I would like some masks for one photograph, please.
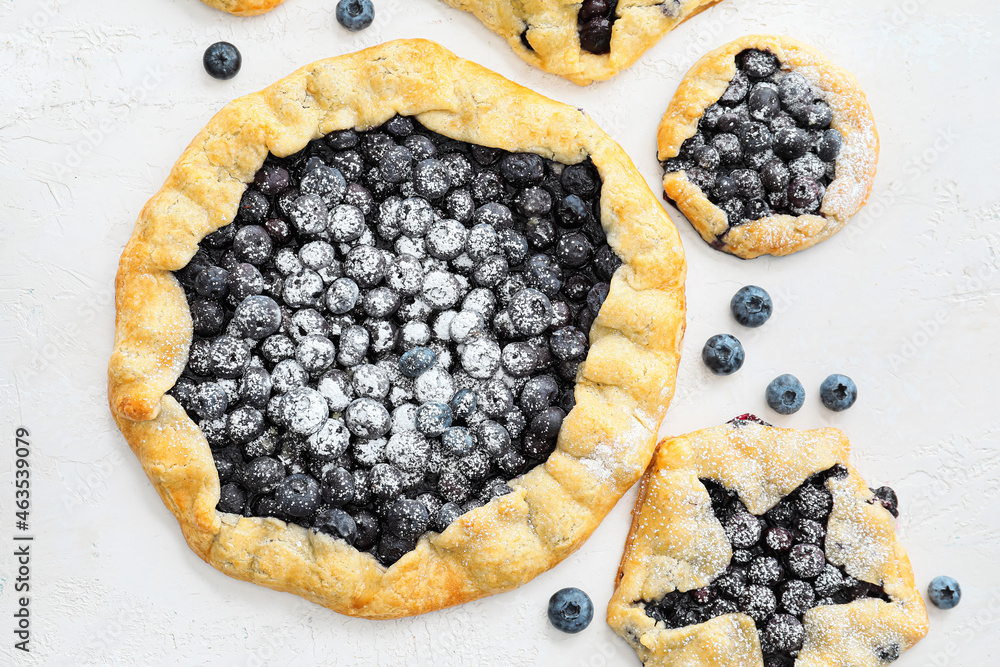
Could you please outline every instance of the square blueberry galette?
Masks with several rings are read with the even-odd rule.
[[[634,647],[645,665],[776,667],[873,667],[890,663],[927,633],[927,614],[905,552],[895,536],[896,494],[888,487],[871,490],[848,462],[849,444],[842,433],[832,428],[802,431],[772,427],[747,414],[727,424],[661,442],[643,479],[608,615],[608,623]]]
[[[675,228],[622,149],[577,109],[553,102],[425,41],[401,41],[308,66],[263,91],[234,101],[215,116],[178,161],[163,188],[144,208],[121,260],[117,281],[117,338],[109,370],[110,403],[115,419],[196,554],[228,575],[291,592],[346,614],[382,619],[417,614],[513,588],[556,564],[580,545],[646,467],[673,387],[684,323],[684,259]]]
[[[580,2],[567,2],[563,0],[445,0],[449,5],[474,13],[486,26],[507,40],[516,53],[528,63],[581,85],[611,78],[635,63],[644,52],[653,46],[667,33],[684,21],[716,4],[722,0],[584,0]]]
[[[658,127],[658,155],[664,170],[663,183],[666,197],[674,202],[706,241],[714,247],[748,260],[763,254],[786,255],[812,246],[838,232],[864,205],[870,193],[876,171],[879,143],[872,113],[857,80],[811,47],[786,37],[748,35],[714,50],[697,62],[685,76]]]

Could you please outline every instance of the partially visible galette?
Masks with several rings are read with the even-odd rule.
[[[381,619],[421,613],[515,587],[559,562],[580,545],[648,465],[659,423],[672,394],[684,322],[684,261],[676,230],[624,152],[579,110],[553,102],[425,41],[397,42],[307,66],[272,87],[229,104],[199,134],[143,212],[122,258],[117,280],[117,332],[109,373],[111,407],[120,428],[199,556],[229,575],[300,595],[345,614]]]
[[[645,665],[776,667],[872,667],[891,663],[927,633],[927,615],[907,557],[893,532],[898,500],[890,488],[869,489],[848,461],[849,445],[843,434],[832,428],[802,431],[772,427],[747,414],[727,424],[661,442],[643,479],[607,622],[634,647]]]
[[[252,16],[262,14],[267,12],[281,4],[285,0],[202,0],[205,4],[217,9],[239,16]]]
[[[658,128],[658,155],[665,173],[663,179],[664,191],[710,245],[748,260],[763,254],[784,255],[810,247],[836,233],[862,208],[871,190],[876,170],[879,142],[871,111],[856,79],[811,47],[786,37],[751,35],[735,40],[706,55],[693,66],[681,83]]]
[[[586,0],[580,2],[566,2],[562,0],[444,0],[454,7],[472,12],[493,31],[506,39],[517,54],[528,63],[581,85],[611,78],[636,62],[641,55],[680,23],[720,2],[716,0]]]

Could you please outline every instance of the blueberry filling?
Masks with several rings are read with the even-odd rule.
[[[839,131],[831,128],[832,110],[818,92],[800,72],[783,70],[778,59],[767,51],[751,49],[738,53],[736,74],[718,101],[706,109],[693,136],[684,141],[678,156],[661,163],[666,172],[684,171],[690,181],[706,193],[710,201],[725,212],[730,227],[776,214],[800,215],[819,214],[826,189],[835,176],[835,163],[844,139]]]
[[[578,31],[581,48],[588,52],[599,55],[609,53],[612,34],[612,26],[616,19],[616,11],[619,0],[583,0],[578,15]]]
[[[506,482],[544,461],[553,450],[564,418],[573,407],[576,370],[588,353],[590,328],[608,292],[611,276],[621,263],[608,244],[600,220],[601,179],[591,162],[568,166],[529,153],[514,153],[455,141],[429,131],[411,118],[397,116],[377,129],[330,133],[289,158],[268,157],[243,196],[234,222],[207,236],[188,265],[175,273],[187,295],[195,332],[187,365],[171,393],[199,425],[213,451],[222,485],[218,510],[237,514],[276,517],[341,539],[389,564],[414,548],[419,536],[429,530],[441,531],[463,514],[511,491]]]
[[[882,587],[855,579],[826,559],[824,545],[827,522],[833,507],[833,498],[826,485],[828,479],[847,475],[846,467],[836,465],[814,475],[761,516],[752,515],[734,492],[730,492],[712,480],[700,479],[709,493],[715,515],[721,523],[733,550],[733,558],[728,568],[706,587],[685,592],[673,591],[658,600],[645,602],[646,614],[669,629],[697,624],[725,614],[745,613],[753,619],[757,628],[766,667],[791,667],[806,638],[802,620],[805,613],[816,606],[844,604],[863,598],[889,599]],[[899,656],[898,647],[881,651],[878,658],[887,663]],[[744,415],[740,421],[758,421],[751,415]]]

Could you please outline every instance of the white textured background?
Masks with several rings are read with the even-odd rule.
[[[748,32],[788,33],[812,44],[855,73],[868,93],[883,141],[879,173],[869,206],[834,239],[789,258],[743,262],[709,249],[673,209],[689,257],[689,327],[676,398],[662,431],[675,434],[723,422],[748,409],[781,426],[840,426],[853,439],[855,461],[872,486],[891,484],[901,498],[900,532],[922,589],[939,573],[959,578],[965,598],[953,612],[930,610],[931,634],[899,666],[1000,664],[1000,415],[997,410],[1000,308],[1000,132],[997,121],[1000,13],[994,0],[797,0],[729,0],[683,25],[615,80],[583,89],[528,67],[473,17],[433,0],[376,0],[378,18],[372,29],[354,36],[335,25],[333,0],[290,0],[270,14],[250,19],[232,18],[192,0],[6,0],[0,9],[0,435],[0,664],[104,664],[637,665],[633,652],[603,622],[634,496],[630,492],[585,546],[559,567],[515,592],[423,617],[393,622],[353,621],[285,594],[230,580],[195,557],[115,429],[105,404],[105,370],[113,333],[112,283],[117,261],[140,207],[160,186],[174,160],[209,117],[231,98],[265,86],[303,64],[396,37],[425,36],[554,98],[583,107],[622,143],[657,193],[659,172],[654,156],[654,127],[684,72],[701,53]],[[13,430],[20,424],[33,433],[32,655],[12,650]],[[588,590],[598,608],[594,624],[579,636],[559,635],[544,619],[549,594],[570,584]],[[698,358],[705,338],[725,330],[740,336],[747,350],[746,366],[731,378],[709,377]],[[763,285],[776,299],[777,313],[759,330],[740,330],[727,312],[730,295],[747,283]],[[784,419],[766,409],[765,384],[783,371],[798,375],[810,395],[800,413]],[[228,83],[212,80],[201,68],[202,51],[219,38],[234,42],[245,56],[242,72]],[[823,410],[817,386],[831,371],[849,373],[861,387],[857,405],[839,416]]]

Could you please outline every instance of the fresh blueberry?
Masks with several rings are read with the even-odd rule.
[[[758,518],[746,511],[736,511],[724,523],[724,531],[732,546],[737,549],[748,549],[757,544],[762,534],[762,527]]]
[[[417,377],[434,365],[437,360],[437,355],[430,347],[415,347],[402,355],[399,362],[400,372],[407,377]]]
[[[242,58],[238,49],[231,43],[221,41],[213,44],[206,49],[203,58],[203,64],[207,72],[216,79],[227,80],[235,77],[241,68]]]
[[[453,419],[453,414],[451,409],[446,403],[432,402],[427,402],[419,407],[416,414],[416,422],[417,430],[426,435],[433,437],[441,435],[450,429]]]
[[[820,141],[817,147],[817,154],[822,161],[829,162],[834,161],[838,156],[843,144],[843,137],[839,130],[833,129],[829,129],[824,132]]]
[[[254,295],[248,297],[236,307],[232,320],[232,324],[236,333],[242,336],[256,340],[261,340],[274,334],[281,326],[282,313],[280,307],[275,300],[270,297],[262,295]]]
[[[209,299],[220,299],[226,295],[228,291],[227,279],[230,273],[221,267],[212,266],[205,269],[199,273],[195,279],[195,289],[198,294]]]
[[[456,426],[446,429],[441,436],[441,441],[446,452],[452,455],[460,457],[470,453],[474,449],[475,442],[472,436],[466,428]]]
[[[711,372],[717,375],[731,375],[741,368],[745,359],[745,353],[741,343],[733,336],[729,334],[718,334],[708,339],[702,351],[702,359]]]
[[[470,389],[462,389],[456,392],[450,403],[454,417],[458,419],[467,419],[474,414],[477,408],[477,400],[476,393]]]
[[[793,616],[786,614],[777,614],[768,621],[762,634],[763,643],[774,651],[789,653],[796,653],[802,648],[805,638],[805,630],[801,622]]]
[[[555,593],[550,599],[548,606],[548,616],[550,621],[555,628],[563,632],[572,634],[580,632],[586,628],[593,619],[594,607],[590,597],[584,592],[577,588],[565,588]]]
[[[730,304],[733,315],[739,324],[748,327],[758,327],[764,324],[772,314],[773,306],[770,296],[764,289],[752,285],[741,288],[733,297]]]
[[[420,501],[408,499],[399,499],[389,507],[386,516],[386,526],[391,533],[405,540],[415,540],[428,529],[430,522],[428,510]]]
[[[800,129],[792,127],[779,130],[774,136],[773,148],[776,155],[784,160],[789,161],[799,158],[806,154],[809,148],[809,138],[806,132]]]
[[[769,588],[754,584],[749,584],[740,597],[738,601],[740,607],[752,618],[759,623],[763,622],[773,615],[777,605],[776,597],[773,591]]]
[[[336,18],[340,25],[351,31],[360,31],[366,29],[371,25],[374,19],[374,6],[372,0],[339,0],[336,9]]]
[[[245,504],[246,498],[244,491],[237,483],[228,483],[223,485],[220,490],[220,499],[217,507],[218,511],[223,512],[237,514],[241,513]]]
[[[354,518],[342,510],[333,508],[325,510],[319,513],[313,523],[313,529],[343,540],[348,544],[354,545],[358,538],[358,527]]]
[[[305,474],[294,474],[288,476],[278,484],[275,492],[276,510],[281,514],[298,518],[308,516],[314,512],[320,503],[320,486],[314,478]]]
[[[756,49],[749,49],[740,53],[737,58],[737,65],[752,78],[757,79],[762,79],[770,76],[775,73],[780,66],[780,64],[776,56],[769,52]]]
[[[548,407],[535,416],[530,423],[530,431],[539,439],[543,441],[550,441],[555,439],[558,435],[566,415],[565,411],[558,407]]]
[[[822,549],[816,545],[808,544],[799,544],[792,548],[787,557],[788,568],[795,577],[805,579],[811,579],[817,577],[824,571],[826,564],[826,558]]]
[[[898,517],[898,496],[891,487],[883,486],[872,490],[875,499],[894,517]]]
[[[960,602],[961,596],[961,588],[958,582],[950,576],[938,576],[930,582],[928,589],[928,596],[931,602],[940,609],[946,610],[954,608]]]
[[[203,419],[214,419],[223,416],[229,404],[228,396],[222,386],[216,382],[204,382],[194,391],[192,397],[192,403],[195,410]]]
[[[854,404],[857,398],[857,387],[855,383],[850,377],[839,374],[832,374],[823,381],[820,388],[820,397],[825,407],[833,411],[838,412],[848,409]]]
[[[266,456],[261,456],[249,462],[243,472],[243,484],[252,493],[267,493],[273,490],[278,483],[285,477],[285,469],[281,462],[274,458]]]
[[[789,415],[798,411],[804,403],[805,397],[805,392],[801,383],[794,375],[784,374],[775,378],[767,387],[765,397],[768,404],[771,408],[780,414]]]
[[[800,176],[792,180],[787,189],[787,194],[788,202],[795,208],[806,211],[813,211],[818,209],[821,197],[821,188],[819,183],[815,180],[806,176]]]
[[[462,508],[454,502],[447,502],[442,505],[437,514],[434,521],[434,529],[442,533],[447,527],[461,516],[463,512]]]

